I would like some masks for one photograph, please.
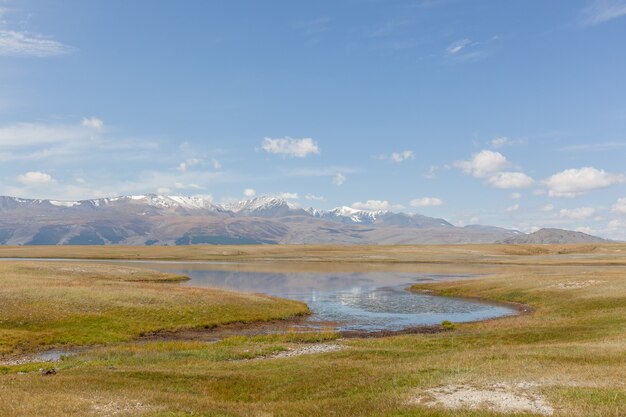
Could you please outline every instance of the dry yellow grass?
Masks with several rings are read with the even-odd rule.
[[[609,263],[615,265],[626,265],[626,243],[608,244],[534,245],[380,245],[374,246],[318,245],[239,245],[235,246],[205,245],[167,247],[161,246],[36,246],[0,247],[0,258],[21,257],[50,258],[117,259],[173,260],[238,261],[272,262],[347,263],[391,264],[404,263],[485,264],[562,265],[605,265]]]
[[[320,354],[256,361],[244,360],[273,354],[312,339],[318,343],[333,335],[237,337],[211,344],[195,341],[128,343],[100,348],[56,364],[57,375],[44,376],[28,367],[9,367],[0,379],[0,416],[82,416],[86,415],[147,416],[454,416],[488,417],[512,415],[486,407],[453,409],[421,402],[438,387],[469,387],[468,393],[510,389],[517,395],[538,398],[554,409],[554,416],[581,417],[623,417],[626,413],[626,274],[622,245],[544,247],[540,254],[534,247],[485,246],[398,248],[347,248],[327,256],[342,265],[364,259],[369,256],[389,256],[394,267],[411,259],[417,264],[401,266],[411,268],[428,261],[430,252],[437,265],[429,263],[427,267],[472,273],[488,271],[488,276],[477,279],[421,285],[413,289],[527,304],[535,308],[534,314],[456,326],[456,330],[432,335],[407,335],[377,339],[332,341],[348,348]],[[246,256],[295,261],[301,247],[267,249],[252,247]],[[327,249],[305,247],[303,258],[314,262]],[[522,411],[514,416],[539,415]],[[262,268],[275,268],[266,261]],[[216,249],[196,248],[191,252]]]

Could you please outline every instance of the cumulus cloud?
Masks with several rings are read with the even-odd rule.
[[[335,185],[339,186],[343,185],[347,178],[344,175],[340,173],[337,173],[333,178],[332,183]]]
[[[256,192],[255,190],[251,188],[248,188],[244,190],[243,193],[246,198],[252,198],[256,196]]]
[[[616,203],[612,205],[611,211],[616,213],[625,214],[626,214],[626,198],[619,198]]]
[[[60,42],[37,35],[22,31],[4,30],[0,30],[0,55],[13,56],[23,56],[48,57],[62,55],[72,52],[72,48]]]
[[[585,167],[578,169],[568,169],[553,175],[545,181],[548,187],[550,196],[565,197],[574,197],[590,191],[609,187],[616,184],[625,182],[626,178],[622,175],[612,174],[606,172],[592,167]]]
[[[306,138],[296,139],[288,137],[272,139],[274,138],[265,137],[262,143],[262,149],[269,153],[286,155],[286,156],[303,158],[310,154],[319,154],[319,148],[317,142],[310,138]]]
[[[626,15],[626,1],[622,0],[592,0],[581,12],[581,20],[580,22],[582,26],[594,26],[622,16]]]
[[[395,162],[401,162],[410,159],[414,159],[414,152],[410,150],[404,150],[406,151],[399,152],[395,152],[391,154],[390,159]]]
[[[57,181],[49,174],[38,171],[30,171],[17,177],[17,181],[22,184],[29,186],[30,185],[40,185],[51,184]]]
[[[567,209],[562,209],[559,211],[559,215],[564,218],[576,220],[582,220],[587,219],[593,216],[595,212],[595,208],[589,207],[579,207],[581,208]]]
[[[481,178],[491,175],[503,170],[509,164],[505,156],[498,152],[488,150],[484,150],[476,154],[474,154],[470,160],[456,161],[453,165],[457,168],[461,169],[466,174]]]
[[[555,208],[556,207],[552,204],[545,204],[541,209],[541,211],[548,212],[553,211]]]
[[[506,212],[514,212],[519,210],[520,206],[519,204],[515,204],[511,206],[510,206],[505,209]]]
[[[433,197],[424,197],[420,198],[414,199],[410,201],[410,205],[413,207],[422,207],[435,206],[439,206],[443,205],[443,201],[439,198]]]
[[[534,181],[531,177],[526,174],[522,172],[500,172],[495,174],[488,179],[488,182],[495,187],[500,188],[506,189],[517,188],[526,188],[532,185]]]
[[[375,211],[380,210],[388,210],[391,206],[388,201],[376,200],[368,200],[365,202],[355,202],[350,206],[353,208],[359,210]]]
[[[90,117],[92,118],[83,118],[82,122],[82,126],[85,127],[93,129],[101,133],[104,127],[104,123],[101,119],[94,117]]]

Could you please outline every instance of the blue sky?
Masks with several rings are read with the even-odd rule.
[[[0,194],[34,198],[81,199],[115,195],[154,193],[209,196],[218,203],[256,195],[281,195],[300,205],[326,209],[341,205],[418,213],[445,218],[458,225],[481,223],[532,231],[544,226],[569,228],[626,240],[626,52],[626,0],[511,1],[427,0],[242,1],[0,0]]]

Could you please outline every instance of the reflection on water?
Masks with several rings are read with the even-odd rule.
[[[514,310],[499,306],[451,298],[411,293],[404,289],[416,282],[463,277],[453,276],[387,272],[333,273],[280,273],[216,270],[214,265],[199,266],[195,264],[187,269],[184,264],[148,264],[150,268],[187,275],[192,279],[184,285],[220,288],[246,292],[262,293],[305,302],[315,314],[308,320],[313,323],[334,322],[338,330],[399,330],[409,327],[438,324],[445,320],[456,322],[473,321],[514,314]]]

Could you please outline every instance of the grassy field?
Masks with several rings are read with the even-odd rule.
[[[185,328],[209,328],[233,322],[251,322],[291,317],[308,311],[304,304],[257,295],[240,294],[226,291],[189,288],[175,285],[186,277],[115,265],[100,265],[89,263],[12,262],[0,262],[0,358],[33,352],[54,347],[91,345],[127,341],[147,333]]]
[[[359,247],[327,252],[337,265],[355,262],[354,268],[382,268],[380,256],[386,256],[391,268],[416,269],[433,260],[438,271],[489,272],[479,279],[415,286],[413,291],[432,291],[447,295],[478,297],[533,306],[535,313],[478,323],[454,325],[454,329],[439,334],[407,335],[373,339],[339,339],[332,331],[325,334],[234,337],[215,343],[197,341],[132,341],[132,331],[125,334],[123,343],[109,343],[54,364],[30,364],[0,367],[0,416],[96,416],[465,416],[478,417],[534,415],[620,417],[626,416],[626,290],[625,245],[578,246],[492,246],[400,247],[396,253],[386,248]],[[130,280],[121,273],[101,279],[96,264],[87,276],[49,269],[53,264],[0,264],[14,272],[0,274],[2,308],[1,340],[28,320],[67,323],[52,314],[36,315],[42,300],[33,300],[36,309],[6,308],[6,300],[22,305],[40,293],[32,289],[41,286],[54,295],[54,304],[63,302],[65,292],[45,286],[49,279],[69,280],[61,286],[67,290],[73,280],[103,281],[98,288],[123,286],[138,290],[137,300],[142,300],[144,286],[155,292],[152,301],[136,304],[131,292],[121,308],[132,308],[134,314],[118,314],[133,323],[134,316],[167,320],[154,328],[189,326],[182,315],[172,320],[164,311],[178,312],[180,299],[187,300],[189,289],[161,290],[174,284]],[[274,268],[268,259],[292,263],[303,249],[303,258],[315,264],[326,250],[320,247],[245,248],[240,256],[265,260],[258,268]],[[309,346],[335,346],[335,351],[281,358],[280,353]],[[22,342],[5,345],[5,351],[34,347],[28,340],[33,335],[16,335]],[[297,305],[272,304],[278,317],[299,311]],[[15,288],[20,276],[35,280],[28,291]],[[102,309],[117,298],[96,295]],[[204,250],[218,252],[220,248],[190,248],[192,259]],[[372,257],[376,266],[356,265],[355,260]],[[160,308],[161,314],[141,314],[154,303]],[[451,399],[461,394],[468,397],[459,409]],[[198,306],[198,299],[210,295],[197,294],[186,305]],[[523,400],[536,408],[510,408]],[[68,317],[80,320],[82,310],[76,308]],[[54,367],[56,374],[44,375],[38,369]],[[79,291],[69,298],[80,301],[84,295]],[[166,248],[159,248],[159,258],[167,258]],[[472,410],[470,396],[480,398]],[[62,314],[67,308],[57,307],[54,314]],[[237,298],[231,298],[231,308],[237,308]],[[165,293],[166,306],[158,301]],[[207,323],[216,317],[208,313]],[[6,322],[5,313],[14,315]],[[21,276],[19,267],[28,272]],[[321,269],[332,268],[332,262]],[[245,300],[252,305],[258,300]]]
[[[534,265],[626,265],[626,243],[609,244],[541,245],[502,245],[496,244],[474,245],[385,245],[370,246],[304,245],[239,245],[231,246],[209,245],[181,246],[171,247],[161,246],[32,246],[0,247],[0,258],[66,258],[99,259],[189,260],[271,263],[279,262],[284,265],[291,263],[333,264],[335,268],[338,264],[361,265],[368,267],[417,264],[474,265],[488,264],[493,265],[513,264]]]

